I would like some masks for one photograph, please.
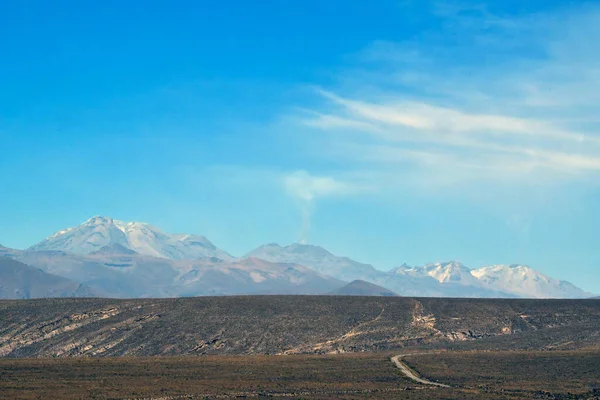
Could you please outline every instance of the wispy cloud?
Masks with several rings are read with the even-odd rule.
[[[448,21],[453,39],[448,41],[441,31],[418,41],[399,43],[376,42],[361,54],[356,64],[344,71],[341,84],[315,90],[321,100],[301,117],[304,125],[328,135],[336,157],[346,157],[352,168],[377,176],[395,173],[404,178],[413,174],[416,181],[440,182],[477,181],[528,184],[551,184],[593,179],[600,174],[600,57],[593,44],[600,40],[600,8],[562,10],[560,14],[539,14],[516,17],[496,16],[484,6],[467,10],[441,5],[436,9],[439,17]],[[426,54],[420,47],[429,49]]]

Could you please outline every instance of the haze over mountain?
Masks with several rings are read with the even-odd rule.
[[[94,217],[79,226],[62,230],[24,251],[0,247],[0,257],[11,258],[55,276],[61,277],[91,289],[99,295],[110,297],[166,297],[253,294],[300,294],[359,293],[377,295],[384,293],[406,296],[451,297],[496,297],[581,298],[593,296],[569,283],[553,279],[525,266],[491,266],[473,270],[458,262],[435,263],[413,267],[405,265],[386,271],[343,257],[336,256],[322,247],[297,243],[287,246],[268,244],[260,247],[237,259],[215,246],[206,238],[198,235],[173,235],[165,233],[149,224],[134,222],[125,223],[108,217]]]
[[[0,299],[25,299],[55,297],[94,297],[100,294],[83,285],[56,275],[49,274],[39,269],[31,267],[9,258],[0,256]]]
[[[195,260],[171,260],[128,252],[110,253],[107,246],[100,250],[86,255],[75,254],[58,251],[24,251],[14,255],[15,259],[53,274],[61,276],[97,289],[108,297],[167,297],[252,294],[322,294],[344,285],[342,281],[323,275],[303,266],[293,264],[273,263],[253,258],[249,259],[224,261],[214,258],[206,258]]]

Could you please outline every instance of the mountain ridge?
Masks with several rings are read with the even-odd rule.
[[[349,258],[336,256],[320,246],[295,243],[285,246],[274,243],[270,243],[259,247],[247,253],[243,258],[256,257],[273,262],[290,262],[307,266],[319,272],[334,276],[342,280],[349,281],[366,278],[378,274],[378,270],[370,264],[360,263]]]
[[[258,293],[299,294],[299,288],[303,287],[307,294],[321,294],[337,288],[332,286],[335,281],[341,283],[336,287],[358,280],[367,282],[404,296],[453,297],[483,297],[588,298],[592,295],[567,282],[554,279],[526,266],[514,265],[493,265],[472,269],[457,261],[429,263],[422,266],[409,266],[405,264],[387,271],[379,270],[372,265],[335,255],[322,247],[310,244],[294,243],[284,246],[271,242],[252,250],[239,259],[218,248],[205,237],[191,234],[169,234],[147,223],[137,222],[125,222],[108,217],[96,216],[77,226],[60,230],[24,251],[0,247],[0,256],[8,256],[50,273],[99,288],[111,296],[155,297],[242,294],[245,284],[248,293]],[[320,282],[316,291],[301,283],[302,279]],[[282,285],[279,289],[272,285]]]
[[[168,234],[149,224],[138,222],[125,222],[108,217],[96,216],[75,227],[66,228],[51,235],[42,241],[32,246],[28,250],[36,251],[45,250],[59,250],[77,254],[88,254],[110,245],[118,245],[141,254],[175,260],[214,257],[226,260],[230,260],[234,258],[223,250],[219,249],[206,238],[198,235],[182,234]]]

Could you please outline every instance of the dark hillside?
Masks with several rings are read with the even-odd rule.
[[[586,345],[600,342],[600,302],[592,300],[443,299],[387,297],[327,296],[249,296],[245,297],[203,297],[199,298],[127,300],[87,299],[8,300],[0,302],[0,356],[19,357],[38,357],[150,355],[251,354],[329,353],[386,350],[415,345],[472,343],[484,345],[486,341],[520,337],[523,342],[534,340],[529,345],[536,348],[563,345],[568,340],[573,342],[572,333],[586,332]]]

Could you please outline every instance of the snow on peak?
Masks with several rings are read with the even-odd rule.
[[[424,266],[411,267],[405,264],[391,271],[392,273],[402,275],[409,275],[415,277],[430,277],[441,283],[453,283],[470,286],[479,286],[479,283],[477,279],[471,275],[471,270],[467,267],[460,263],[455,261],[449,262],[440,262],[428,264]]]
[[[492,288],[525,297],[540,298],[579,298],[588,297],[587,293],[568,282],[554,279],[547,276],[525,265],[514,264],[512,265],[494,265],[486,266],[476,270],[471,271],[472,275],[478,279],[484,287]]]
[[[441,283],[457,283],[462,285],[479,286],[477,279],[471,274],[471,270],[469,268],[458,262],[452,261],[453,262],[441,263],[437,263],[426,265],[424,268],[427,274]]]
[[[30,250],[38,251],[43,250],[57,250],[79,254],[87,254],[98,251],[103,248],[117,245],[141,254],[170,259],[195,259],[211,257],[227,260],[234,258],[216,247],[204,237],[195,235],[172,235],[164,232],[146,223],[136,222],[125,222],[102,216],[95,216],[77,227],[69,228],[59,231],[38,244],[31,247]]]

